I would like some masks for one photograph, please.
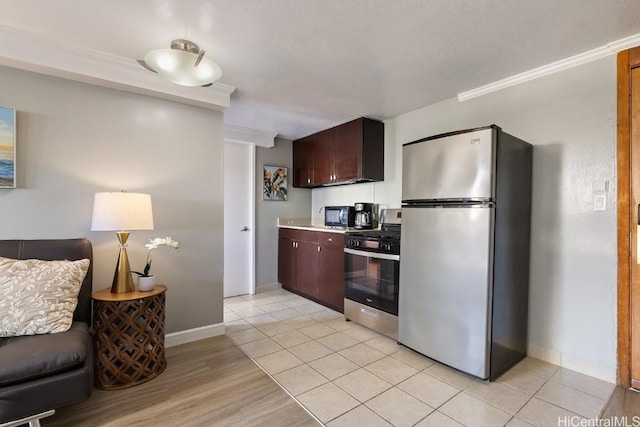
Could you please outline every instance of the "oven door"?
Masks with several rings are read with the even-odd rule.
[[[398,315],[399,256],[399,255],[386,254],[345,248],[345,298],[373,307],[394,315]]]

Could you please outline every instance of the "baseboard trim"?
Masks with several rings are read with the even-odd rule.
[[[544,361],[550,363],[560,366],[562,361],[562,356],[559,352],[542,347],[536,345],[528,342],[527,349],[527,355]]]
[[[280,289],[282,288],[281,284],[277,282],[261,285],[256,287],[256,293],[258,293],[270,291]]]
[[[168,334],[165,335],[165,347],[170,347],[188,343],[225,334],[225,326],[223,322],[218,324],[215,324],[191,329]]]
[[[532,357],[590,376],[615,384],[616,382],[616,368],[614,368],[598,364],[552,350],[530,343],[528,343],[527,354]]]

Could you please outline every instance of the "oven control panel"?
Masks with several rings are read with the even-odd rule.
[[[376,239],[360,237],[347,237],[345,240],[345,247],[347,248],[380,253],[395,254],[400,254],[400,243],[399,239]]]

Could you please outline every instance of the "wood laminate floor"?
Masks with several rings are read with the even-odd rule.
[[[87,401],[57,410],[54,416],[41,420],[44,427],[99,426],[299,426],[317,427],[321,425],[266,374],[227,337],[225,335],[168,348],[166,353],[168,364],[166,371],[158,377],[146,383],[127,389],[116,391],[103,391],[94,389],[92,397]]]
[[[609,419],[626,417],[626,423],[629,425],[637,425],[640,421],[640,392],[627,389],[619,386],[613,391],[612,395],[602,413],[600,417],[602,419]],[[616,425],[612,423],[609,425]]]

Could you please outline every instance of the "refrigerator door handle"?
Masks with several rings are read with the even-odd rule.
[[[458,209],[463,208],[491,208],[496,206],[495,202],[468,202],[436,200],[432,201],[424,201],[420,203],[404,204],[403,203],[402,208],[433,208],[437,209],[444,208],[454,208]]]

